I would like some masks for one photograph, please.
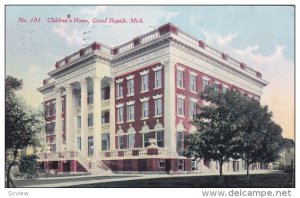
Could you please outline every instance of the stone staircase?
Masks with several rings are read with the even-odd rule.
[[[101,160],[97,159],[90,160],[83,155],[80,151],[76,151],[76,159],[87,171],[93,175],[102,174],[100,175],[106,174],[104,175],[111,174],[112,174],[112,172]]]

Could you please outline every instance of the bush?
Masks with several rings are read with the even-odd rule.
[[[36,160],[37,156],[35,155],[29,155],[31,156],[24,155],[26,156],[22,156],[19,163],[19,174],[23,175],[23,178],[27,180],[32,180],[37,179],[39,174],[40,170],[39,166]]]
[[[284,170],[285,173],[294,173],[294,167],[292,166],[286,166]]]

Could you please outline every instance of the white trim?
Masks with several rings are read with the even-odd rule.
[[[158,94],[154,96],[153,95],[153,99],[157,99],[162,98],[163,95],[162,94]]]
[[[145,75],[149,73],[149,68],[148,70],[143,70],[141,73],[140,71],[140,75]]]
[[[118,83],[122,83],[124,79],[125,78],[119,78],[121,79],[117,79],[116,81],[117,85]]]
[[[225,84],[222,84],[222,88],[223,87],[227,89],[229,88],[229,86]]]
[[[149,118],[149,116],[141,118],[141,120],[148,120]]]
[[[164,130],[164,128],[162,124],[160,123],[158,119],[157,118],[157,122],[154,128],[155,132],[156,131]]]
[[[197,73],[192,71],[188,72],[191,74],[189,75],[192,75],[196,77],[197,75]]]
[[[116,108],[119,108],[124,106],[124,103],[120,103],[116,105]]]
[[[157,71],[162,69],[162,65],[159,65],[157,66],[151,70],[156,71]]]
[[[145,98],[141,98],[140,101],[143,102],[149,101],[149,98],[151,97],[143,97]]]
[[[130,80],[134,78],[134,74],[132,75],[130,75],[125,78],[128,80]]]
[[[177,65],[177,68],[176,69],[183,72],[185,69],[184,67]]]
[[[220,81],[214,81],[214,84],[220,85]]]
[[[210,104],[211,103],[205,100],[202,100],[203,107],[204,106],[209,106]]]
[[[183,99],[184,100],[186,96],[185,96],[181,94],[177,94],[177,97]]]
[[[191,101],[195,103],[197,103],[199,99],[198,99],[191,97],[190,100]]]
[[[134,128],[133,129],[132,124],[129,124],[130,126],[128,129],[126,134],[129,134],[127,135],[132,134],[136,134],[136,132]]]
[[[134,105],[135,101],[136,100],[131,100],[133,101],[126,102],[126,104],[127,106]]]
[[[209,81],[210,81],[210,78],[206,76],[202,76],[202,79]]]
[[[186,131],[186,130],[183,124],[182,125],[182,120],[180,120],[178,124],[176,126],[176,131],[181,131],[182,132]]]
[[[150,130],[149,126],[146,124],[146,121],[144,121],[144,124],[140,132],[141,133],[149,132]]]

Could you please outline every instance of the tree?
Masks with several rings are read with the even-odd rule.
[[[241,123],[238,134],[237,139],[239,143],[237,147],[235,147],[234,158],[238,159],[239,158],[245,161],[246,165],[247,173],[247,178],[249,181],[249,166],[254,163],[259,162],[270,162],[274,161],[278,157],[279,145],[281,137],[281,128],[277,125],[271,120],[272,113],[268,111],[268,107],[260,105],[259,101],[254,100],[243,96],[242,105],[240,106],[241,112],[240,123]]]
[[[35,155],[23,155],[20,160],[19,165],[19,172],[21,176],[25,177],[25,179],[30,180],[38,178],[38,173],[40,170],[40,168],[36,160],[37,158],[37,156]]]
[[[41,123],[40,114],[33,113],[25,104],[23,100],[17,97],[15,93],[18,89],[19,91],[22,87],[22,81],[10,76],[7,76],[5,84],[6,84],[5,109],[5,149],[6,171],[6,186],[9,187],[11,183],[14,187],[14,184],[12,180],[10,174],[12,167],[18,165],[19,150],[26,148],[28,146],[35,146],[38,142],[38,134],[43,128]]]
[[[197,129],[196,133],[188,135],[186,142],[187,146],[185,153],[186,156],[192,156],[211,159],[219,162],[219,169],[220,181],[222,181],[222,165],[232,157],[236,146],[236,134],[238,134],[240,114],[239,104],[241,103],[241,98],[238,92],[233,89],[229,90],[224,93],[215,91],[213,87],[208,86],[204,91],[199,94],[200,98],[204,101],[208,102],[210,104],[199,107],[200,113],[196,115],[192,122],[192,123]]]

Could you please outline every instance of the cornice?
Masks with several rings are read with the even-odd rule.
[[[264,86],[268,85],[268,82],[262,79],[258,79],[257,77],[253,77],[252,75],[242,71],[238,68],[233,68],[235,67],[231,66],[230,65],[220,61],[210,55],[199,50],[176,39],[177,38],[172,38],[172,41],[174,41],[175,45],[173,44],[172,46],[184,51],[192,55],[196,54],[197,56],[197,58],[199,58],[212,64],[213,66],[218,67],[224,69],[225,67],[226,71],[233,73],[234,75],[238,74],[239,76],[255,82],[260,84]]]

